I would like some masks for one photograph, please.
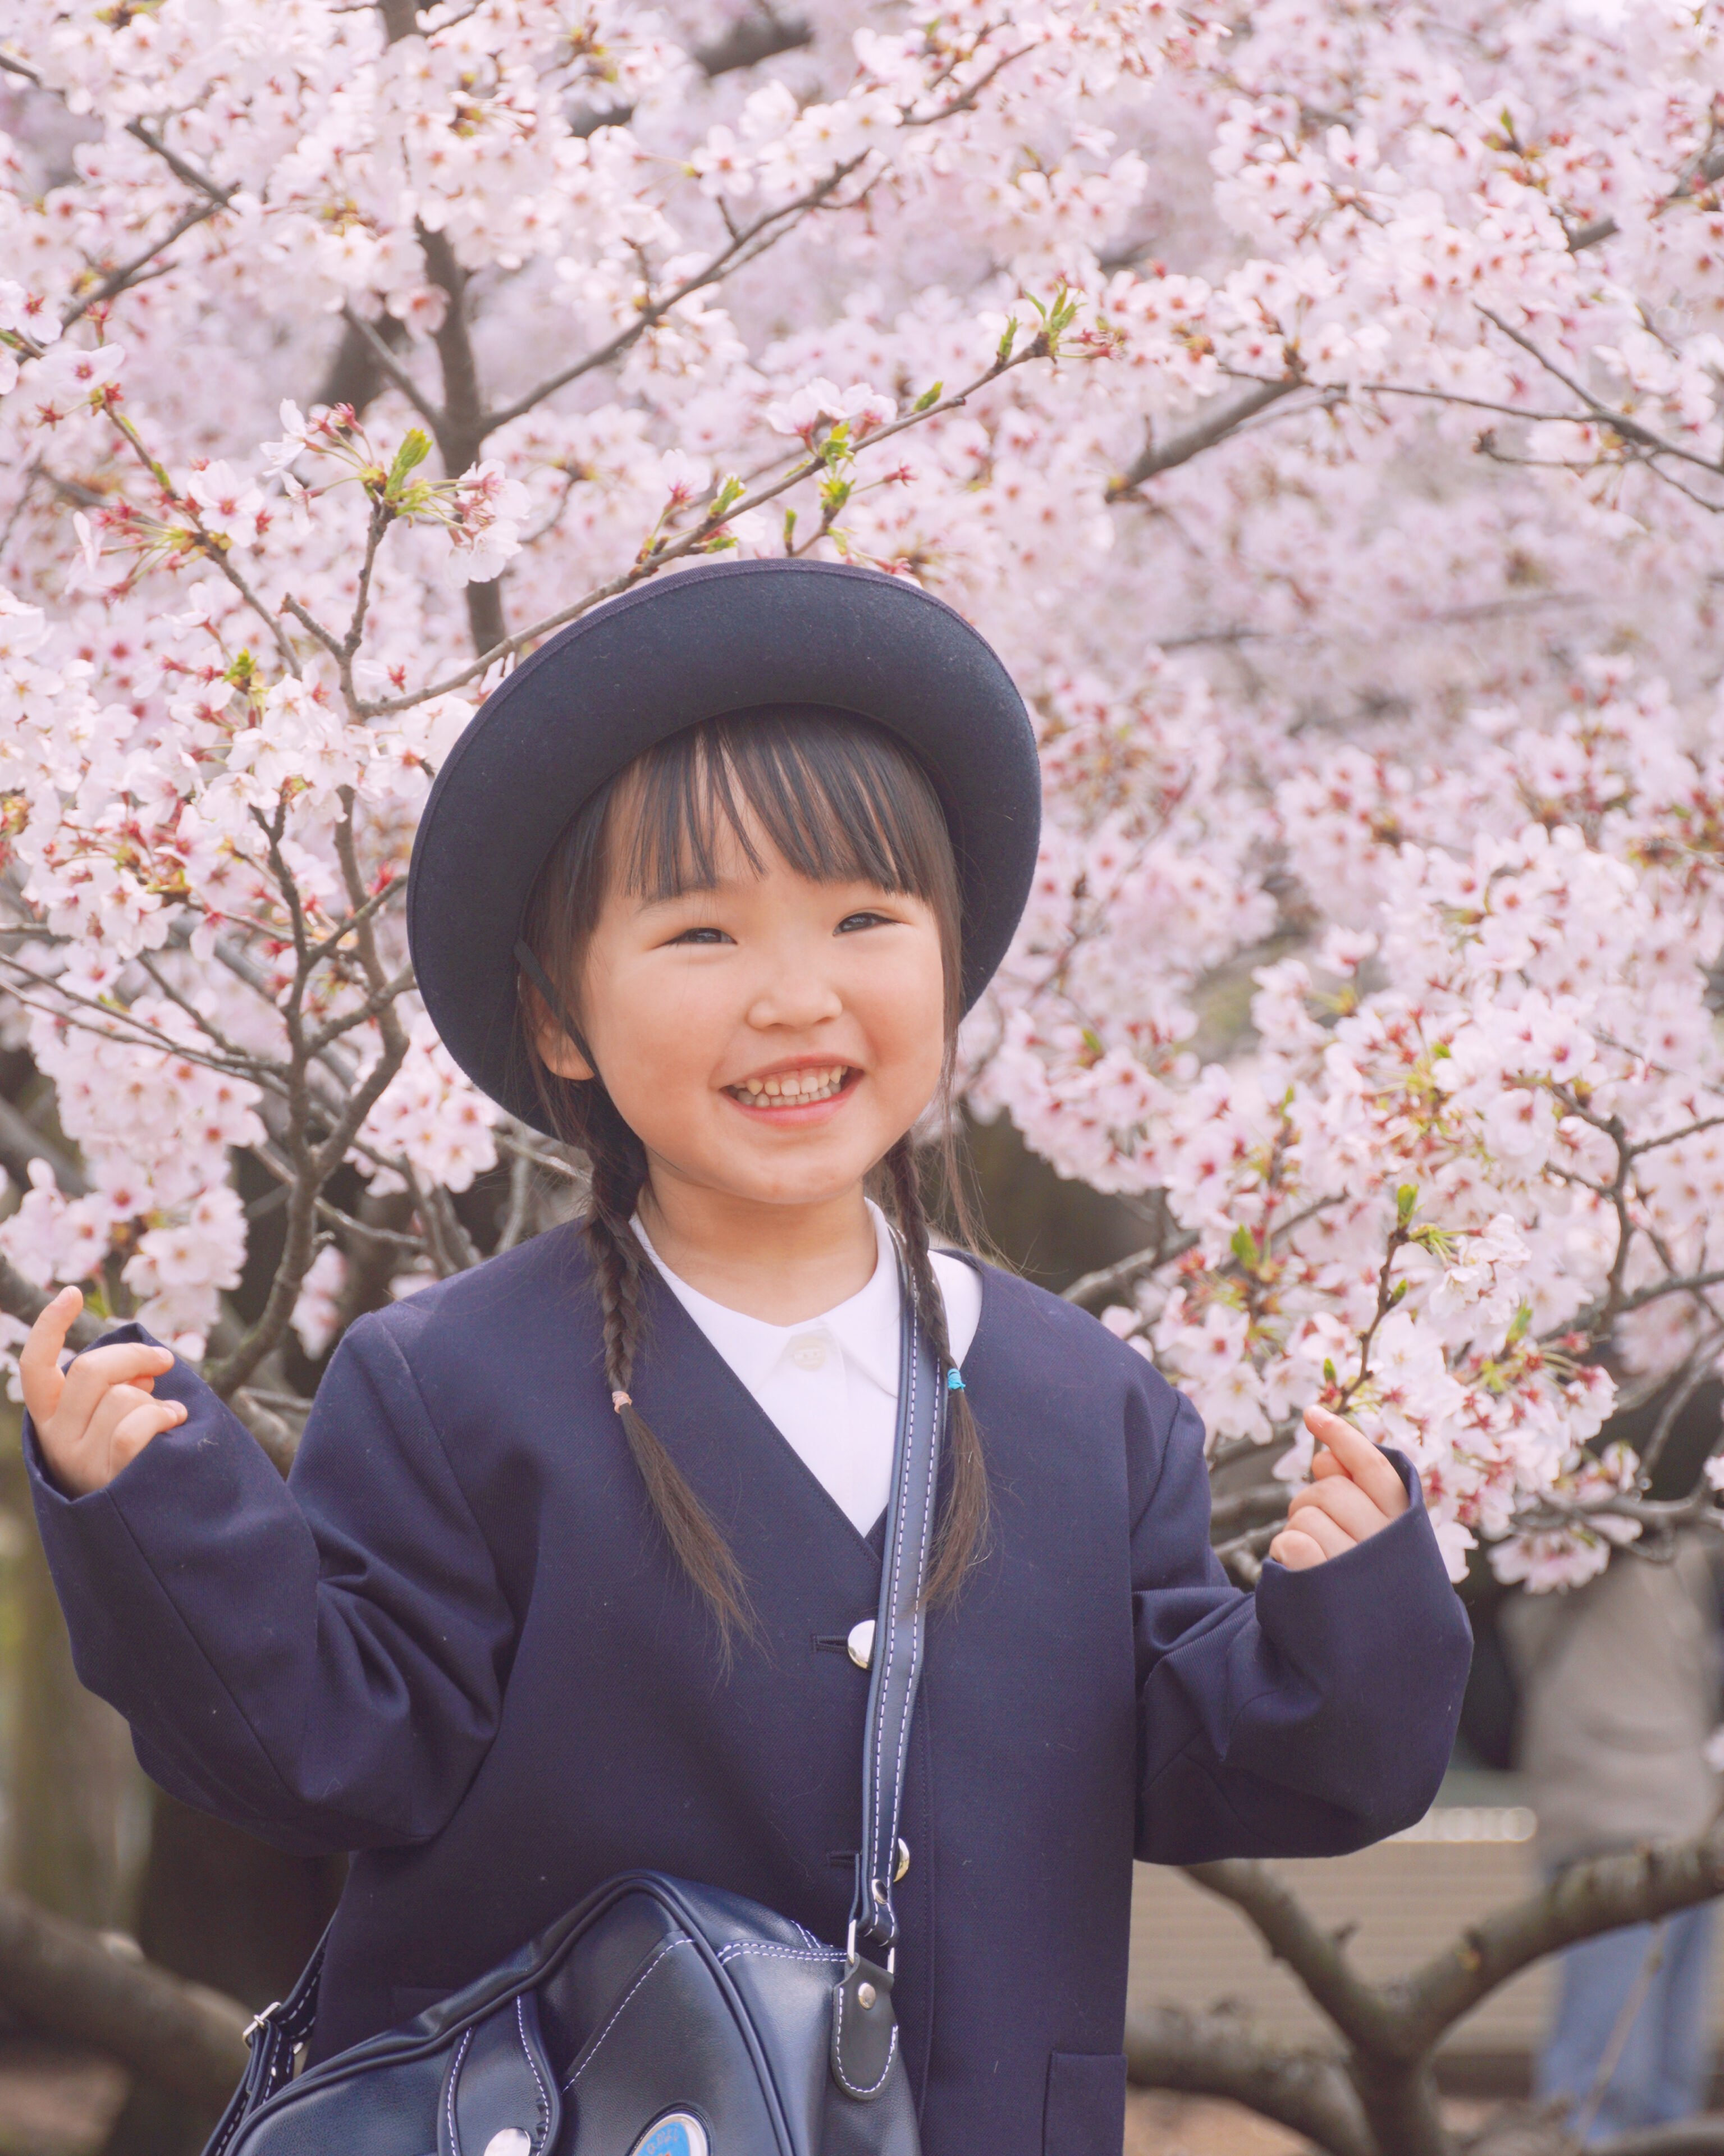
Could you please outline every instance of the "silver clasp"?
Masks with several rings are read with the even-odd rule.
[[[847,1974],[854,1969],[859,1959],[856,1947],[857,1922],[853,1916],[848,1926],[845,1952]],[[895,1945],[888,1949],[885,1959],[885,1968],[889,1975],[895,1975]]]

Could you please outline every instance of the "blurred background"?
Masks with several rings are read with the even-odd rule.
[[[311,1950],[341,1888],[341,1862],[288,1857],[153,1790],[136,1765],[124,1724],[78,1684],[23,1487],[16,1411],[6,1411],[0,1431],[0,1825],[6,1882],[39,1907],[90,1928],[122,1968],[141,1958],[256,2010],[284,1994]],[[1354,1856],[1278,1864],[1320,1933],[1342,1940],[1367,1978],[1389,1980],[1432,1960],[1474,1923],[1537,1892],[1552,1855],[1535,1804],[1549,1787],[1523,1758],[1542,1679],[1514,1642],[1519,1595],[1478,1568],[1465,1589],[1478,1645],[1460,1744],[1436,1806],[1419,1825]],[[1701,1753],[1723,1711],[1724,1640],[1709,1551],[1677,1599],[1639,1626],[1619,1608],[1603,1611],[1604,1635],[1578,1639],[1588,1671],[1583,1756],[1603,1765],[1607,1789],[1593,1833],[1571,1767],[1564,1805],[1583,1820],[1574,1855],[1702,1829],[1711,1820],[1714,1776]],[[1288,2049],[1332,2047],[1335,2032],[1307,1989],[1234,1907],[1178,1871],[1138,1867],[1129,2011],[1133,2027],[1196,2007]],[[0,2011],[0,2153],[12,2156],[195,2156],[212,2114],[211,2097],[154,2082],[97,2048],[46,2032],[16,2006]],[[1134,1210],[1056,1176],[1001,1122],[968,1132],[983,1234],[998,1256],[1054,1291],[1137,1249],[1143,1224]],[[1526,2123],[1563,1981],[1560,1961],[1542,1959],[1504,1985],[1448,2033],[1435,2056],[1444,2118],[1488,2150],[1552,2149]],[[1312,2146],[1301,2134],[1226,2099],[1136,2087],[1131,2095],[1126,2156],[1271,2156]],[[1691,1487],[1716,1435],[1721,1388],[1695,1394],[1661,1456],[1659,1491]],[[1723,1939],[1704,1939],[1694,2080],[1685,2109],[1715,2099],[1711,2055],[1724,2027]],[[13,1149],[59,1146],[46,1089],[25,1079],[5,1125]],[[1631,1995],[1645,1984],[1641,1933],[1590,2062],[1598,2066],[1625,2000],[1646,2025],[1663,2006]],[[1264,1464],[1249,1460],[1219,1479],[1223,1498],[1267,1482]],[[1619,1422],[1615,1434],[1643,1445],[1660,1418],[1658,1400]],[[477,1226],[507,1192],[481,1180],[463,1201]],[[1625,1642],[1623,1681],[1613,1693],[1599,1679],[1615,1638]],[[1547,1647],[1542,1682],[1561,1682],[1560,1657]],[[1686,1601],[1711,1630],[1701,1639],[1681,1614]],[[1573,1723],[1574,1702],[1556,1700],[1562,1726]],[[76,2017],[75,1986],[54,2018]],[[1531,1598],[1537,1610],[1567,1603],[1561,1596]],[[0,1962],[9,1943],[0,1904]]]

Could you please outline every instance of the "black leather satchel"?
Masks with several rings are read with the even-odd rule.
[[[924,1648],[922,1601],[934,1514],[946,1383],[904,1281],[898,1428],[880,1596],[873,1634],[856,1894],[843,1949],[746,1898],[644,1871],[615,1876],[508,1960],[410,2021],[295,2075],[294,2057],[314,2025],[322,1946],[290,1995],[252,2024],[249,2070],[204,2156],[919,2156],[919,2134],[891,2001],[897,1929],[892,1899],[909,1728]]]

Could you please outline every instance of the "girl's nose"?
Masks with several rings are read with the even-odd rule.
[[[817,974],[788,965],[761,986],[747,1011],[747,1024],[756,1030],[803,1029],[840,1015],[844,1005],[834,984]]]

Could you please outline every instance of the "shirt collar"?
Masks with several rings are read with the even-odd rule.
[[[859,1292],[828,1312],[792,1326],[778,1327],[726,1306],[694,1288],[670,1270],[654,1249],[638,1216],[631,1222],[637,1236],[673,1293],[747,1389],[757,1393],[774,1372],[792,1342],[812,1333],[833,1338],[851,1367],[890,1397],[895,1397],[899,1383],[900,1294],[896,1248],[890,1225],[880,1209],[870,1199],[867,1207],[876,1233],[877,1256],[874,1273]]]

